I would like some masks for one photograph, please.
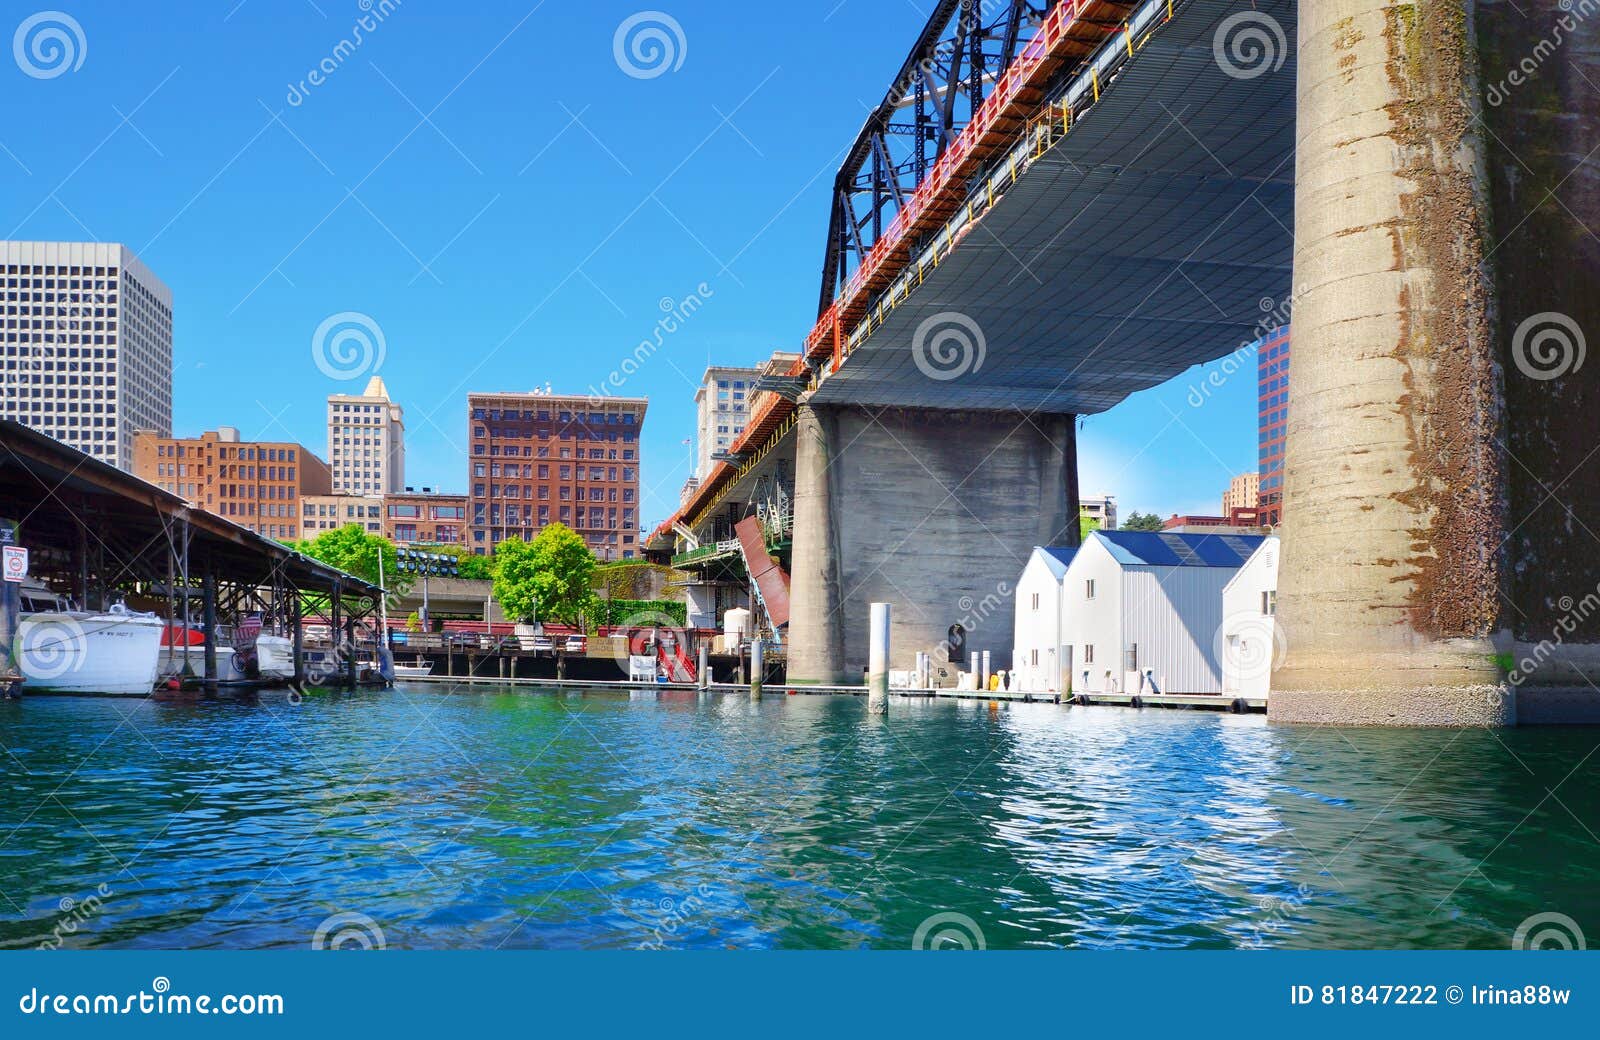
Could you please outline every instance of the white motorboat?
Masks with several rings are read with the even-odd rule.
[[[257,636],[255,642],[256,659],[260,677],[266,679],[288,680],[293,678],[295,673],[292,640],[288,637],[263,633]]]
[[[395,679],[419,678],[426,677],[431,674],[433,663],[419,658],[416,663],[408,665],[396,663],[393,667]]]
[[[40,583],[25,583],[22,589],[17,635],[17,661],[25,692],[40,692],[148,696],[155,685],[163,623],[156,615],[133,612],[119,603],[102,612],[79,610]]]
[[[167,623],[162,636],[158,664],[158,676],[163,679],[190,677],[202,679],[205,675],[205,654],[203,629],[194,626],[186,627],[180,622]],[[216,676],[220,681],[236,680],[243,677],[234,647],[222,642],[220,634],[216,649]]]

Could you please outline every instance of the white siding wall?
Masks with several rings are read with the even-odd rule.
[[[1109,668],[1117,688],[1121,690],[1122,596],[1121,567],[1098,540],[1090,537],[1076,554],[1063,580],[1062,591],[1064,621],[1062,643],[1071,645],[1071,667],[1072,689],[1077,692],[1106,692],[1111,688],[1105,675]],[[1089,580],[1095,581],[1095,599],[1087,600],[1085,584]],[[1085,662],[1085,649],[1093,646],[1093,662]]]
[[[1223,691],[1230,694],[1260,697],[1268,696],[1270,687],[1270,672],[1279,643],[1275,618],[1262,612],[1263,592],[1276,591],[1279,551],[1279,541],[1276,537],[1267,539],[1228,585],[1223,594],[1223,622],[1225,638],[1222,649]]]
[[[1042,555],[1035,551],[1018,581],[1015,604],[1015,634],[1012,666],[1017,674],[1021,689],[1031,692],[1048,692],[1057,690],[1054,665],[1060,601],[1060,586]],[[1032,607],[1035,594],[1038,598],[1038,609]]]
[[[1229,568],[1203,567],[1130,567],[1125,570],[1123,585],[1126,623],[1124,647],[1136,644],[1138,670],[1152,669],[1163,694],[1220,693],[1223,687],[1216,648],[1221,628],[1223,588],[1237,571]],[[1121,676],[1121,660],[1114,667]]]

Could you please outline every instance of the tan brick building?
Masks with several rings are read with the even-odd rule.
[[[311,539],[324,532],[338,529],[354,523],[370,534],[383,534],[383,497],[374,495],[322,494],[302,499],[301,521],[302,537]]]
[[[133,472],[137,476],[185,499],[195,506],[271,538],[286,541],[301,537],[301,501],[308,495],[326,494],[330,487],[330,471],[320,458],[297,442],[242,441],[236,428],[223,427],[194,438],[167,437],[148,430],[135,431],[133,442]]]

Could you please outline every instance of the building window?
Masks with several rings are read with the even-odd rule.
[[[1031,609],[1036,612],[1039,610],[1039,594],[1036,592],[1032,594]]]
[[[1085,581],[1085,598],[1092,601],[1095,597],[1095,582],[1092,578]]]
[[[1275,615],[1276,599],[1276,590],[1264,590],[1261,594],[1261,614],[1270,616]]]
[[[1083,664],[1092,664],[1094,661],[1094,646],[1087,643],[1084,647]]]

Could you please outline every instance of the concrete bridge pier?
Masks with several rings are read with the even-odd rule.
[[[1275,674],[1269,712],[1274,721],[1382,725],[1494,725],[1600,717],[1600,540],[1600,439],[1594,421],[1600,365],[1583,366],[1585,336],[1599,336],[1600,176],[1590,157],[1600,139],[1600,3],[1576,0],[1571,9],[1485,0],[1300,0],[1293,323],[1279,618],[1288,654]]]
[[[881,600],[893,604],[890,669],[913,670],[919,652],[931,653],[934,670],[949,663],[948,630],[960,623],[969,650],[990,650],[997,661],[1009,661],[1013,649],[1013,588],[1034,546],[1077,543],[1075,416],[803,403],[798,412],[788,668],[791,683],[862,683],[869,652],[870,603]]]

